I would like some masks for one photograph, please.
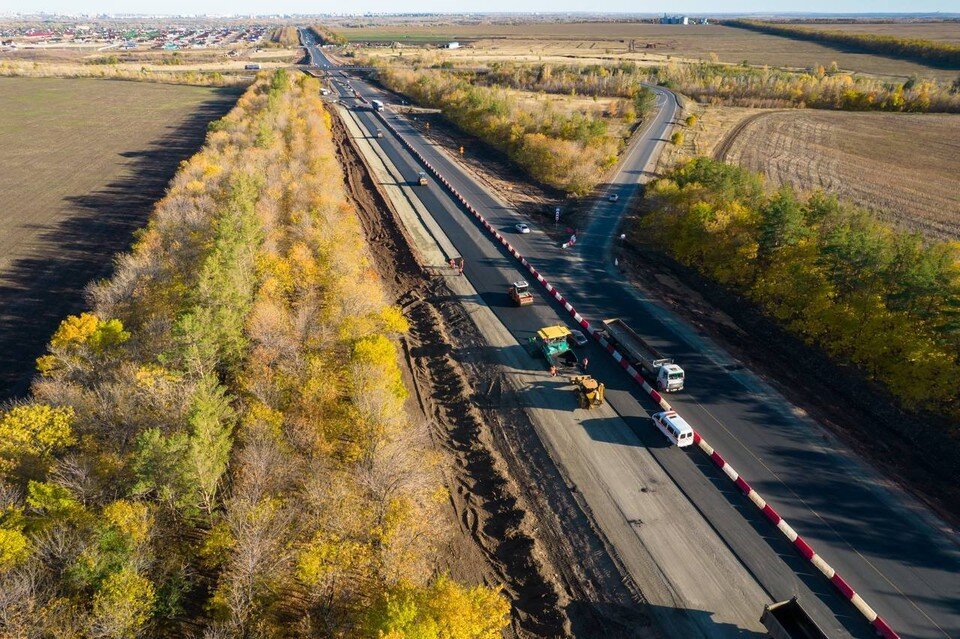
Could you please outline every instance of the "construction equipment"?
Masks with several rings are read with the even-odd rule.
[[[760,620],[772,639],[829,639],[827,635],[820,627],[804,610],[796,596],[789,600],[779,602],[765,606]]]
[[[577,355],[571,350],[567,339],[570,334],[570,330],[562,326],[551,326],[540,329],[535,337],[529,339],[547,360],[548,366],[558,368],[562,366],[575,367],[578,363]]]
[[[508,289],[508,294],[515,304],[520,307],[533,304],[534,299],[532,294],[529,290],[529,284],[524,280],[518,280],[511,285]]]
[[[574,384],[577,388],[579,403],[580,408],[588,409],[603,404],[605,387],[604,384],[599,382],[589,375],[584,374],[570,377],[570,382]]]

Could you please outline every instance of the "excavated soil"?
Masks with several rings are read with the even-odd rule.
[[[410,408],[415,417],[426,420],[437,448],[444,454],[443,475],[450,497],[448,514],[453,531],[438,567],[465,581],[502,584],[512,604],[512,623],[506,635],[525,638],[574,636],[578,637],[649,638],[658,636],[642,611],[643,597],[630,586],[577,495],[552,462],[497,364],[489,359],[484,340],[459,302],[446,286],[443,276],[429,273],[419,265],[407,239],[335,117],[335,133],[350,192],[354,197],[369,242],[379,249],[373,253],[376,266],[412,326],[403,343],[409,386],[414,390]]]

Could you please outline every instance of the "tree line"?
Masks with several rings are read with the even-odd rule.
[[[503,151],[535,180],[578,196],[589,192],[601,178],[605,170],[614,164],[624,142],[621,136],[610,133],[607,118],[617,118],[628,126],[636,122],[640,114],[633,100],[617,100],[609,103],[604,117],[577,109],[563,110],[543,100],[525,101],[500,86],[488,85],[473,75],[434,69],[391,67],[381,67],[378,71],[378,80],[393,90],[406,95],[418,104],[441,109],[445,117],[461,129]]]
[[[268,44],[272,44],[284,47],[295,47],[299,46],[300,42],[298,29],[294,26],[286,26],[282,27],[278,27],[272,30],[265,39]]]
[[[826,68],[822,66],[803,72],[710,63],[685,64],[671,63],[651,70],[651,80],[669,88],[675,89],[701,102],[753,107],[792,107],[860,111],[914,112],[943,112],[960,113],[960,94],[950,85],[927,79],[912,78],[905,81],[890,81],[844,73],[833,64]]]
[[[836,30],[812,29],[784,24],[776,24],[751,20],[733,20],[724,23],[730,26],[793,39],[809,41],[908,60],[936,67],[951,69],[960,69],[960,45],[921,39],[872,34],[847,33]]]
[[[439,511],[446,498],[425,428],[407,418],[395,337],[408,329],[404,316],[388,302],[345,187],[317,80],[280,71],[260,75],[227,116],[211,124],[204,149],[183,164],[129,254],[119,257],[116,275],[89,288],[90,311],[64,319],[38,363],[39,375],[27,400],[0,408],[0,635],[7,637],[119,638],[138,637],[439,637],[484,639],[498,637],[510,607],[497,588],[464,586],[437,572],[436,557],[445,535]]]
[[[321,25],[315,25],[310,27],[310,30],[318,37],[320,44],[344,45],[348,43],[347,38],[340,34],[328,28]]]
[[[250,78],[242,75],[223,74],[216,71],[147,71],[144,67],[138,70],[114,66],[123,60],[76,64],[45,63],[11,60],[0,60],[0,77],[46,77],[69,78],[97,78],[198,86],[245,87],[250,84]]]
[[[925,243],[920,235],[894,231],[866,211],[819,192],[803,198],[787,187],[768,195],[760,175],[707,158],[695,158],[648,187],[649,211],[641,221],[644,232],[681,262],[748,297],[778,323],[841,362],[855,365],[866,377],[883,385],[908,408],[928,410],[945,418],[938,434],[960,435],[960,257],[960,243]]]
[[[686,63],[673,62],[655,67],[642,67],[631,62],[615,64],[583,65],[524,64],[495,62],[484,72],[453,68],[448,70],[470,79],[473,84],[550,93],[633,99],[635,112],[641,116],[652,106],[652,94],[644,87],[644,83],[661,85],[676,90],[701,102],[751,107],[814,108],[837,110],[902,112],[945,112],[960,113],[960,81],[949,83],[915,77],[904,80],[887,80],[843,72],[833,63],[801,71],[795,71],[712,62]],[[418,65],[429,61],[415,59],[407,62]]]
[[[625,62],[613,65],[586,65],[520,64],[509,62],[495,62],[490,65],[489,71],[476,75],[476,81],[488,86],[502,86],[522,90],[557,94],[582,95],[601,97],[617,97],[632,100],[636,111],[641,117],[647,114],[653,106],[654,94],[642,84],[647,79],[635,63]]]

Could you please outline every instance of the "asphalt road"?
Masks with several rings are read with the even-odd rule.
[[[665,108],[633,147],[610,187],[621,195],[619,203],[604,203],[575,250],[561,251],[543,232],[512,236],[510,240],[590,321],[619,316],[662,350],[673,355],[687,370],[688,388],[669,400],[725,457],[903,637],[960,637],[960,550],[932,515],[888,483],[758,379],[672,314],[619,280],[605,256],[613,231],[641,172],[667,130]],[[791,547],[703,455],[667,447],[645,417],[654,404],[596,346],[588,346],[591,372],[608,384],[610,403],[775,600],[798,594],[822,625],[838,635],[873,636],[865,621]],[[539,292],[535,308],[516,309],[508,304],[505,286],[519,272],[517,263],[484,235],[473,220],[432,180],[420,197],[466,260],[465,273],[484,300],[521,343],[540,326],[566,320],[567,314]],[[399,118],[391,122],[502,232],[509,233],[519,217]],[[422,168],[389,133],[380,144],[411,182]],[[350,84],[368,99],[381,96],[375,88],[353,78]],[[361,117],[372,132],[378,126],[378,116],[366,111]],[[311,46],[311,57],[323,64],[322,52]]]

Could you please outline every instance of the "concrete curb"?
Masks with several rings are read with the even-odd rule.
[[[694,442],[788,540],[800,554],[820,571],[834,586],[867,620],[884,639],[900,639],[898,634],[872,609],[840,575],[816,553],[813,549],[702,437],[698,432],[694,430]],[[615,347],[603,337],[602,332],[580,315],[569,301],[536,270],[483,216],[441,174],[432,164],[411,145],[381,113],[376,112],[377,116],[396,137],[460,203],[467,210],[508,250],[567,311],[579,325],[591,335],[625,370],[663,410],[672,410],[671,405],[643,377]]]

